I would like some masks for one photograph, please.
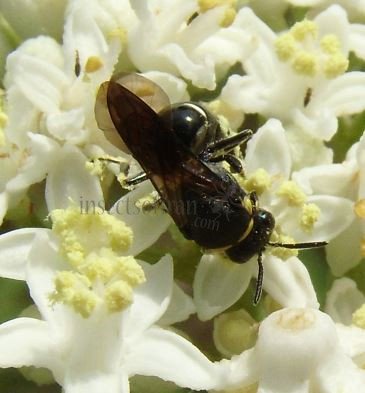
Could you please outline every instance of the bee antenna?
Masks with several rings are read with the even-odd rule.
[[[260,299],[262,294],[263,280],[264,270],[262,262],[262,250],[261,250],[258,255],[258,260],[257,258],[258,266],[258,274],[256,282],[256,286],[253,303],[255,305],[257,305]]]
[[[317,248],[322,247],[327,245],[329,243],[326,241],[319,241],[318,242],[314,242],[294,243],[281,243],[277,242],[275,243],[269,242],[268,245],[274,247],[281,247],[289,249],[302,249]]]

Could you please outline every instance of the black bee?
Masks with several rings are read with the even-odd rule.
[[[123,75],[102,84],[98,93],[95,110],[98,127],[106,131],[117,132],[127,148],[145,171],[128,182],[134,184],[148,178],[155,187],[173,220],[186,238],[194,241],[204,249],[222,251],[235,263],[244,263],[257,254],[259,270],[254,301],[255,305],[261,297],[263,276],[262,255],[267,246],[294,248],[307,248],[323,246],[326,242],[291,244],[271,243],[269,239],[275,227],[275,220],[270,212],[258,207],[258,202],[255,192],[248,193],[242,189],[230,172],[221,165],[221,161],[226,160],[234,170],[242,170],[239,160],[231,152],[236,146],[247,141],[253,135],[249,129],[224,139],[217,119],[203,107],[190,101],[169,106],[166,94],[154,83],[139,75]]]

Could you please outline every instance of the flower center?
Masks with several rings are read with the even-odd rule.
[[[333,34],[328,34],[318,38],[318,27],[313,21],[305,20],[298,22],[286,33],[277,38],[275,42],[275,47],[277,55],[280,60],[289,64],[296,73],[309,77],[313,77],[322,74],[329,79],[335,78],[343,73],[347,70],[349,62],[341,50],[341,44],[339,39]]]
[[[132,231],[123,222],[108,214],[96,207],[93,214],[86,214],[72,207],[65,210],[53,210],[51,216],[53,223],[53,231],[58,236],[60,244],[60,252],[64,258],[71,266],[70,270],[58,272],[55,279],[55,289],[50,295],[50,300],[54,303],[62,303],[68,305],[85,318],[89,317],[98,305],[104,304],[109,313],[121,311],[133,301],[133,288],[145,281],[144,271],[133,257],[118,255],[128,249],[132,241]]]

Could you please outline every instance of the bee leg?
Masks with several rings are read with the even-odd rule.
[[[236,134],[226,138],[215,141],[209,144],[202,154],[203,154],[204,158],[208,160],[224,155],[228,153],[238,146],[242,144],[247,142],[253,135],[253,131],[249,129],[246,129],[241,131]]]
[[[127,188],[132,187],[148,179],[148,178],[145,172],[140,172],[138,173],[132,177],[128,178],[123,181],[123,187]]]
[[[144,204],[142,209],[146,212],[150,212],[157,209],[162,208],[166,213],[167,211],[167,209],[165,207],[161,198],[159,198],[154,201],[150,202]]]
[[[263,280],[264,270],[262,262],[262,254],[263,250],[260,250],[259,255],[258,253],[258,258],[257,263],[258,261],[258,274],[256,282],[256,287],[253,302],[254,305],[257,305],[260,299],[262,294]]]
[[[220,156],[210,160],[210,162],[215,162],[226,161],[230,166],[231,172],[236,173],[243,173],[243,167],[241,161],[237,157],[232,154],[227,154]]]

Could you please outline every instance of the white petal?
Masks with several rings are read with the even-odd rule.
[[[94,370],[88,375],[78,375],[76,368],[74,375],[68,375],[64,382],[62,384],[64,392],[71,393],[98,393],[102,392],[117,393],[130,393],[128,375],[124,374],[119,370],[112,373],[107,373],[102,370]]]
[[[225,385],[220,389],[238,389],[238,391],[243,388],[252,385],[259,380],[259,365],[256,360],[254,349],[252,348],[241,353],[240,355],[234,356],[229,360],[224,359],[219,362],[220,365],[223,369],[226,368],[223,372],[226,377]]]
[[[297,208],[289,208],[285,210],[277,221],[282,228],[283,232],[288,234],[295,239],[296,242],[329,241],[333,239],[350,226],[354,219],[353,210],[353,202],[348,199],[329,195],[312,195],[307,200],[308,204],[314,203],[320,210],[320,214],[318,220],[314,225],[312,230],[309,232],[303,230],[298,223],[300,223],[301,209]],[[336,215],[332,213],[336,211]]]
[[[172,43],[167,45],[160,49],[160,53],[164,55],[170,62],[174,62],[179,71],[183,77],[191,80],[194,85],[200,88],[204,88],[210,90],[214,90],[215,86],[215,80],[214,65],[211,61],[204,64],[200,64],[196,63],[190,59],[184,50],[178,45]]]
[[[329,243],[326,248],[327,260],[332,272],[336,276],[341,276],[354,267],[360,262],[362,257],[360,245],[362,238],[361,226],[358,220],[355,220],[352,224]]]
[[[303,263],[297,257],[292,257],[285,261],[273,256],[266,255],[264,259],[264,275],[263,288],[273,299],[284,307],[301,307],[318,308],[319,306],[314,288],[313,287],[309,273]]]
[[[356,164],[353,159],[351,162],[344,162],[341,164],[322,165],[318,166],[305,168],[292,174],[292,179],[300,185],[304,189],[307,194],[312,194],[335,195],[350,198],[354,196],[350,189],[354,188],[353,183],[353,179],[357,170]]]
[[[237,301],[243,294],[247,288],[251,279],[254,267],[253,263],[237,264],[218,254],[207,254],[202,257],[195,274],[193,286],[194,294],[194,299],[197,310],[198,317],[202,320],[208,320],[225,310]]]
[[[68,82],[66,77],[60,68],[60,46],[56,41],[48,37],[38,37],[34,39],[28,40],[8,57],[7,66],[11,72],[7,77],[6,84],[14,83],[22,93],[39,111],[48,113],[57,111],[62,101],[62,91]],[[47,52],[47,57],[44,56]]]
[[[62,332],[68,324],[64,324],[66,316],[64,311],[68,307],[58,304],[52,305],[49,296],[54,290],[54,281],[57,271],[66,270],[68,267],[59,254],[56,240],[51,231],[38,232],[33,242],[29,255],[26,273],[26,278],[31,296],[39,311],[43,318],[52,325],[52,329]]]
[[[363,43],[365,39],[365,26],[362,24],[351,24],[349,28],[350,28],[350,49],[354,51],[358,58],[365,59],[365,49]]]
[[[365,330],[361,328],[354,326],[346,326],[342,324],[336,324],[336,328],[340,343],[344,352],[353,359],[353,361],[361,367],[364,368],[365,362]]]
[[[133,349],[127,359],[126,363],[129,374],[133,375],[138,374],[152,376],[157,376],[165,380],[173,382],[182,387],[188,387],[195,390],[209,389],[213,389],[221,384],[223,376],[218,366],[210,361],[191,343],[187,340],[173,332],[159,328],[153,327],[146,332],[141,340],[133,346]]]
[[[285,131],[279,121],[275,119],[271,119],[266,122],[250,140],[247,145],[245,160],[245,171],[249,174],[260,168],[265,169],[270,175],[282,175],[286,180],[289,176],[291,169],[291,160],[289,146],[285,135]]]
[[[42,232],[48,232],[48,229],[36,228],[23,228],[25,229],[20,229],[9,232],[0,236],[0,276],[6,278],[21,280],[25,280],[26,276],[26,266],[28,262],[28,258],[35,236]]]
[[[0,367],[15,367],[28,366],[45,367],[52,370],[55,365],[55,359],[57,355],[55,344],[50,335],[50,330],[47,323],[36,319],[26,318],[19,318],[3,323],[0,327]]]
[[[42,181],[45,177],[50,168],[57,159],[58,155],[59,145],[50,138],[43,135],[30,133],[28,135],[29,141],[27,149],[29,149],[30,154],[24,164],[24,165],[16,176],[8,182],[6,188],[9,193],[14,197],[26,190],[32,184]]]
[[[255,347],[256,361],[260,370],[259,392],[272,393],[299,393],[309,392],[309,380],[315,371],[321,367],[325,362],[329,360],[338,347],[335,327],[328,315],[313,309],[305,309],[294,308],[284,309],[273,313],[264,320],[260,326],[258,339]]]
[[[188,319],[190,315],[196,312],[196,309],[193,301],[191,297],[184,292],[177,284],[174,284],[173,287],[172,297],[169,306],[166,311],[162,317],[158,322],[159,325],[167,326]]]
[[[91,175],[85,166],[88,159],[77,148],[71,145],[65,145],[60,152],[59,158],[57,162],[51,170],[47,178],[46,189],[46,198],[48,210],[51,211],[54,209],[65,209],[73,203],[80,206],[80,209],[87,204],[104,207],[104,203],[103,196],[99,180],[96,176]]]
[[[332,81],[327,90],[317,97],[319,101],[323,100],[323,104],[331,108],[334,113],[338,116],[348,115],[360,112],[365,109],[365,76],[363,72],[349,72],[340,76]]]
[[[151,265],[141,262],[146,278],[146,282],[137,287],[134,291],[134,297],[132,305],[124,312],[123,321],[122,333],[129,341],[133,341],[134,338],[139,339],[141,333],[150,326],[159,320],[167,308],[171,298],[173,283],[173,265],[171,255],[165,255],[158,263]]]
[[[182,79],[175,77],[175,76],[165,72],[153,71],[148,71],[143,73],[143,76],[153,81],[165,91],[170,99],[170,102],[173,103],[187,101],[189,100],[189,95],[187,91],[187,84]]]
[[[339,322],[348,325],[352,323],[352,314],[365,303],[365,296],[357,287],[356,282],[347,277],[343,277],[334,281],[331,288],[328,292],[326,297],[325,312],[330,315],[335,322]]]
[[[317,373],[317,378],[314,378],[315,385],[320,393],[333,393],[334,391],[351,392],[360,392],[364,390],[365,382],[365,371],[355,365],[348,357],[339,352],[322,364]]]
[[[83,108],[76,108],[66,111],[58,112],[49,114],[46,119],[46,126],[49,133],[54,137],[59,140],[67,142],[71,144],[77,144],[81,145],[87,141],[88,134],[87,130],[83,128],[85,121],[85,116]]]
[[[147,212],[134,205],[138,200],[146,196],[154,189],[149,180],[124,196],[111,208],[110,213],[126,223],[133,231],[134,236],[132,245],[128,250],[128,255],[136,255],[143,251],[156,242],[159,237],[166,231],[171,222],[171,217],[161,209],[157,208],[150,212]]]

